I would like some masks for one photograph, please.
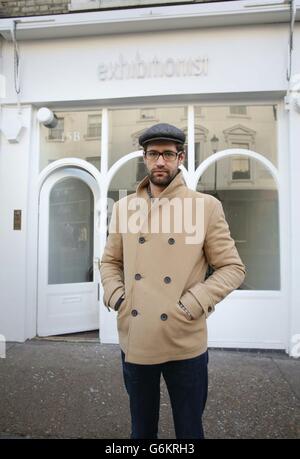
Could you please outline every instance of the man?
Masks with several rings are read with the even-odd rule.
[[[245,268],[238,254],[228,228],[220,202],[212,196],[196,192],[187,188],[179,168],[185,157],[184,146],[185,134],[175,126],[163,123],[152,126],[140,136],[139,141],[144,150],[144,161],[148,174],[139,184],[135,193],[122,199],[115,204],[108,238],[100,268],[104,292],[104,302],[107,307],[118,311],[117,319],[125,386],[129,396],[132,425],[131,438],[157,438],[160,397],[160,378],[162,374],[165,379],[171,402],[176,435],[180,439],[203,438],[202,416],[207,396],[207,334],[206,319],[214,310],[214,306],[244,281]],[[138,229],[132,223],[137,221],[135,212],[139,202],[143,202],[140,207]],[[214,267],[214,274],[205,279],[208,266]],[[200,233],[193,240],[189,227]],[[190,216],[196,220],[196,225],[191,225]],[[162,227],[166,222],[170,223],[168,229]],[[165,223],[161,221],[164,215],[168,217]],[[125,227],[124,222],[132,224]]]

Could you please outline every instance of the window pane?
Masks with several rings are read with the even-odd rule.
[[[64,118],[58,118],[57,126],[55,128],[49,129],[49,140],[63,140],[64,132]]]
[[[127,190],[127,194],[135,193],[138,182],[141,181],[144,176],[146,176],[146,171],[144,168],[144,174],[140,173],[140,177],[138,177],[138,173],[140,172],[139,165],[141,162],[140,158],[136,158],[126,162],[117,172],[114,176],[110,184],[108,196],[118,201],[119,197],[119,190]]]
[[[195,168],[214,152],[232,148],[250,149],[263,155],[267,158],[275,165],[277,165],[277,109],[276,105],[266,105],[260,106],[251,105],[247,106],[201,106],[201,116],[196,115],[199,113],[197,105],[195,108]],[[213,137],[218,142],[212,142]]]
[[[250,180],[251,178],[250,165],[250,159],[248,158],[242,157],[232,158],[232,180]]]
[[[196,190],[211,194],[221,201],[233,237],[240,255],[247,268],[246,278],[240,289],[255,290],[280,290],[279,223],[278,196],[276,185],[272,176],[260,162],[250,159],[253,175],[253,180],[244,182],[231,180],[231,161],[241,161],[240,157],[233,156],[220,160],[208,168],[200,179]]]
[[[40,171],[53,161],[68,157],[73,157],[83,159],[91,163],[100,169],[101,138],[101,112],[97,111],[83,111],[55,112],[59,120],[57,126],[51,130],[40,124]]]
[[[110,184],[108,192],[108,196],[114,203],[124,196],[134,193],[136,190],[137,185],[139,181],[137,175],[139,170],[140,158],[135,158],[125,163],[117,172],[114,176]],[[112,206],[108,208],[108,225],[111,217]]]
[[[109,167],[126,154],[140,149],[138,142],[138,138],[144,130],[155,124],[164,122],[174,125],[187,132],[187,122],[186,113],[184,107],[160,107],[150,108],[142,107],[131,109],[113,109],[109,111]],[[131,181],[131,176],[127,178]],[[133,174],[136,175],[136,170]]]
[[[53,188],[50,195],[49,216],[49,284],[59,284],[85,282],[89,282],[93,281],[93,237],[94,215],[94,202],[93,195],[89,187],[82,181],[76,178],[66,178],[57,183]]]
[[[88,128],[87,135],[89,138],[93,138],[96,137],[100,138],[101,132],[101,116],[99,115],[88,115]]]
[[[241,106],[235,105],[237,106],[230,106],[230,114],[233,115],[247,115],[247,107],[245,106]]]

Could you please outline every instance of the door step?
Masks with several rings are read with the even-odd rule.
[[[99,330],[94,330],[90,331],[80,332],[75,333],[58,335],[55,335],[43,337],[36,336],[34,339],[36,340],[51,341],[75,342],[86,342],[99,343]]]

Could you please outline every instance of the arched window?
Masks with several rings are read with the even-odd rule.
[[[246,278],[240,289],[253,290],[280,290],[279,216],[279,206],[277,186],[275,180],[266,166],[250,156],[237,154],[225,157],[214,162],[205,170],[197,184],[197,190],[214,196],[222,202],[224,212],[239,253],[247,269]],[[255,180],[249,181],[233,181],[231,175],[231,162],[241,158],[249,160],[254,164],[256,172]]]

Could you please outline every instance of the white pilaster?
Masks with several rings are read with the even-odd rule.
[[[295,357],[300,357],[300,299],[299,284],[300,262],[300,235],[299,231],[300,225],[300,189],[299,185],[300,171],[300,114],[297,110],[295,103],[295,98],[291,96],[289,106],[289,141],[290,163],[290,211],[291,219],[290,223],[291,231],[291,238],[290,245],[292,249],[290,256],[291,270],[290,289],[290,301],[289,354]]]

